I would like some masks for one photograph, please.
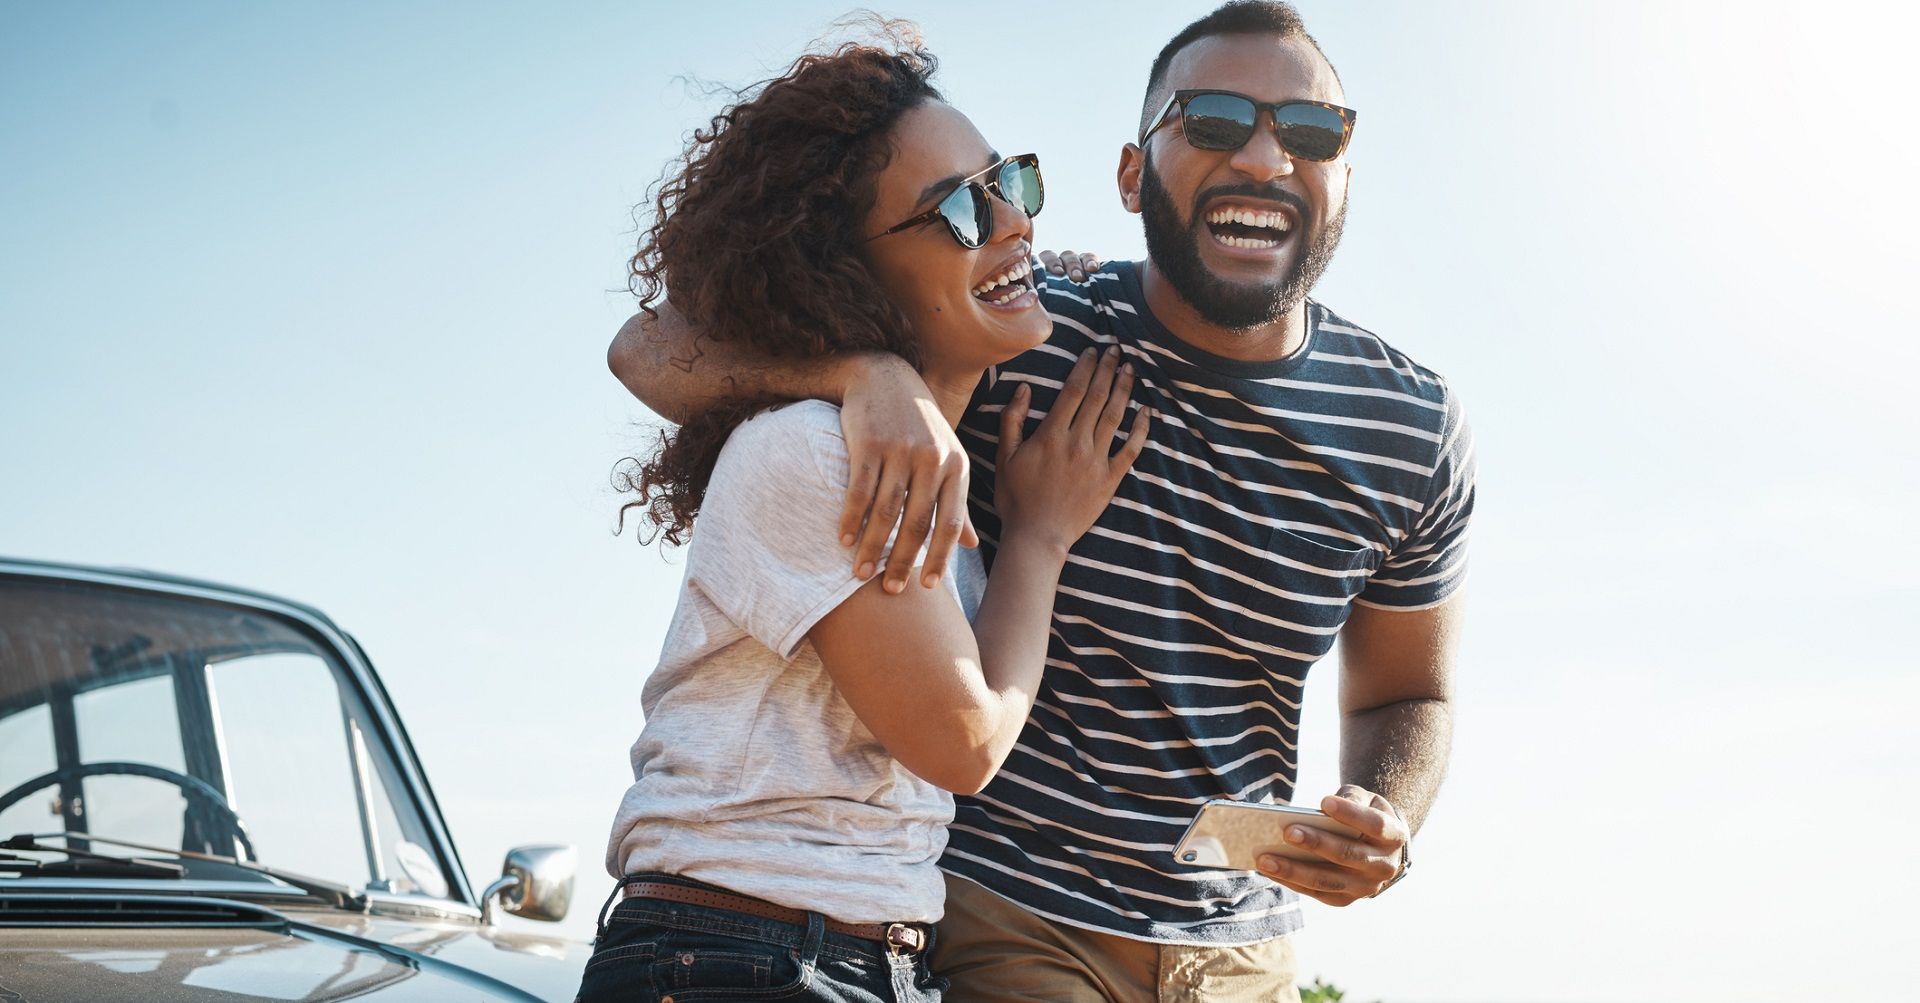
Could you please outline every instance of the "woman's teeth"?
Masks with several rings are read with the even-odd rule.
[[[1005,305],[1031,290],[1024,280],[1031,274],[1031,264],[1022,260],[1000,274],[975,287],[971,292],[974,296],[994,305]],[[1014,286],[996,296],[996,290],[1008,286]]]

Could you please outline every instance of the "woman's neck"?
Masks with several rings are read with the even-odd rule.
[[[957,427],[965,413],[974,392],[985,372],[980,369],[961,372],[944,372],[929,368],[921,375],[932,394],[933,403],[938,408],[950,427]]]

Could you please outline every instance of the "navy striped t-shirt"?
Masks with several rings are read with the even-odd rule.
[[[998,776],[980,795],[960,798],[942,867],[1056,921],[1158,943],[1251,944],[1300,927],[1297,896],[1256,874],[1180,865],[1169,851],[1204,801],[1218,797],[1285,803],[1293,796],[1300,703],[1306,670],[1331,648],[1353,602],[1410,611],[1442,603],[1462,582],[1473,493],[1472,450],[1460,407],[1444,381],[1370,333],[1309,302],[1309,338],[1293,356],[1272,362],[1231,361],[1184,344],[1150,315],[1134,263],[1115,263],[1083,285],[1048,277],[1040,295],[1055,324],[1049,342],[988,373],[960,430],[972,458],[972,512],[990,565],[1000,525],[991,505],[1000,413],[1019,384],[1032,386],[1030,435],[1084,348],[1119,344],[1138,372],[1132,406],[1156,410],[1148,444],[1096,526],[1073,546],[1055,595],[1047,667],[1032,716]]]

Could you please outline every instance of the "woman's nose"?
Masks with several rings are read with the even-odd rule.
[[[997,192],[993,192],[989,202],[994,218],[993,242],[998,243],[1011,238],[1030,239],[1032,232],[1032,221],[1022,207],[1013,204]]]

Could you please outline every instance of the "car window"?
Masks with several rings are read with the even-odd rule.
[[[217,663],[209,673],[228,760],[228,783],[231,806],[245,819],[254,846],[263,859],[303,874],[367,879],[368,874],[339,690],[329,667],[316,656],[301,654],[266,654]]]
[[[50,773],[56,764],[51,714],[47,705],[39,704],[0,718],[0,786],[9,786]],[[49,827],[50,803],[44,791],[0,810],[0,835],[40,831]],[[50,827],[60,828],[56,819]]]
[[[344,697],[330,664],[314,655],[275,652],[225,661],[210,667],[211,690],[230,763],[227,774],[232,806],[245,818],[257,852],[277,865],[314,876],[348,875],[376,890],[445,896],[447,886],[436,865],[426,864],[404,844],[427,841],[413,816],[398,807],[386,784],[389,772],[368,747],[367,730]]]
[[[230,856],[375,892],[449,898],[452,860],[429,828],[427,811],[401,769],[403,750],[345,660],[349,655],[304,621],[214,600],[71,582],[0,576],[0,827],[5,833],[65,834],[73,848],[86,849],[89,836]],[[253,872],[189,862],[189,875],[251,880]],[[99,850],[123,853],[101,839]]]
[[[156,676],[80,693],[73,701],[79,752],[82,761],[92,763],[123,762],[152,765],[177,772],[186,771],[172,680]],[[85,778],[82,784],[90,831],[166,846],[182,846],[186,801],[178,786],[150,776],[104,775]]]

